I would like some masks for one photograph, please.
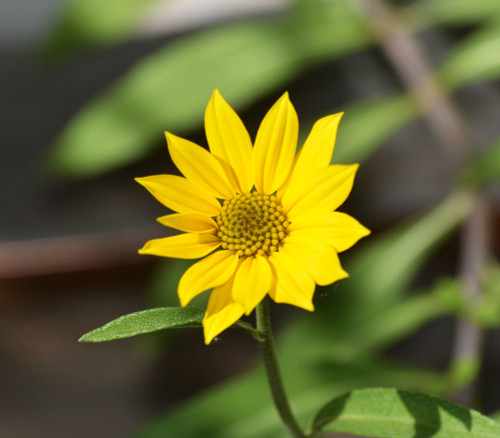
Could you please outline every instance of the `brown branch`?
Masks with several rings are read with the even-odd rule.
[[[362,10],[387,59],[411,94],[438,138],[450,153],[452,162],[456,165],[462,163],[471,149],[471,140],[464,120],[446,94],[444,88],[433,73],[433,66],[427,58],[421,46],[408,29],[398,15],[385,0],[361,0]],[[487,262],[489,228],[491,223],[487,200],[485,196],[478,195],[474,210],[463,228],[461,257],[459,275],[465,302],[471,304],[480,298],[481,291],[480,272]],[[480,354],[482,333],[479,327],[464,320],[458,320],[452,353],[452,363],[458,363],[463,359],[477,358]],[[475,386],[471,384],[458,392],[453,399],[464,404],[471,400]]]
[[[470,144],[469,135],[462,117],[446,95],[443,87],[433,73],[433,68],[417,40],[408,32],[407,28],[394,10],[383,0],[362,0],[360,4],[367,21],[379,43],[387,59],[411,94],[439,140],[450,152],[455,163],[462,160]]]
[[[93,234],[77,236],[58,237],[41,239],[0,243],[0,279],[11,279],[25,277],[83,271],[130,264],[135,264],[144,259],[137,254],[138,249],[155,234],[150,230],[134,230],[105,234]]]
[[[463,296],[466,303],[472,305],[480,299],[482,290],[481,274],[488,261],[490,236],[491,236],[491,215],[490,208],[486,194],[477,196],[475,208],[462,229],[461,244],[462,249],[459,270],[459,279],[461,283]],[[482,330],[472,322],[462,319],[458,319],[456,327],[456,333],[452,353],[452,363],[459,363],[463,360],[477,358],[480,353],[482,344]],[[475,385],[470,384],[458,391],[453,397],[454,401],[461,404],[467,404],[473,397]]]

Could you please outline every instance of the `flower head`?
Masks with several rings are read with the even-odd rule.
[[[267,294],[276,302],[294,305],[310,311],[314,310],[312,299],[316,285],[327,285],[348,276],[339,263],[338,253],[349,248],[370,232],[353,218],[335,210],[348,198],[358,165],[330,165],[341,113],[325,117],[316,122],[300,151],[296,154],[298,131],[297,114],[286,93],[276,102],[263,119],[253,145],[247,131],[239,117],[216,89],[205,111],[205,128],[210,152],[196,144],[167,132],[166,137],[171,158],[184,177],[172,175],[157,175],[137,179],[156,199],[176,213],[158,218],[159,222],[185,233],[147,242],[139,253],[176,258],[201,259],[188,269],[179,282],[178,293],[182,307],[186,306],[194,297],[212,288],[203,323],[206,344],[245,314],[249,315]]]

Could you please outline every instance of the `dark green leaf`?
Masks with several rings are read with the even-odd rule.
[[[81,342],[101,342],[135,336],[141,334],[149,333],[165,329],[193,327],[200,327],[204,314],[204,310],[199,308],[189,307],[184,308],[174,307],[168,307],[145,310],[122,316],[112,321],[107,324],[84,335],[78,340]]]
[[[475,411],[459,406],[444,400],[422,394],[390,389],[366,389],[355,391],[335,399],[324,407],[315,418],[313,424],[313,431],[322,429],[340,432],[363,435],[368,437],[409,438],[492,438],[500,436],[500,426],[492,420]]]

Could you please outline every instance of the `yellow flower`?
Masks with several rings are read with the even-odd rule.
[[[184,177],[172,175],[157,175],[136,179],[160,202],[177,213],[158,218],[160,223],[185,233],[150,241],[138,252],[160,256],[190,259],[202,258],[185,272],[178,285],[178,293],[182,307],[186,306],[194,297],[207,290],[212,289],[203,323],[206,344],[245,314],[249,315],[267,293],[276,303],[286,303],[314,311],[312,300],[316,284],[327,285],[348,276],[339,263],[338,253],[349,248],[370,232],[353,218],[335,210],[348,198],[358,165],[330,165],[341,113],[325,117],[316,122],[297,156],[298,118],[287,92],[274,104],[262,121],[253,146],[249,135],[240,118],[216,89],[205,111],[205,128],[210,152],[194,143],[166,132],[168,147],[172,159]]]

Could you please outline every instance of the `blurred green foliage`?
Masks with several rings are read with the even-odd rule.
[[[481,365],[480,356],[469,356],[452,362],[446,372],[436,373],[382,361],[380,352],[437,318],[451,314],[484,328],[500,327],[500,282],[497,267],[485,267],[482,298],[472,305],[464,298],[458,278],[437,279],[429,290],[412,291],[411,281],[443,241],[467,220],[473,210],[477,192],[500,179],[500,141],[480,146],[481,152],[462,164],[458,172],[457,187],[431,211],[415,219],[408,220],[354,252],[345,265],[351,277],[337,286],[318,290],[315,314],[300,313],[281,333],[279,348],[285,381],[298,417],[304,426],[322,405],[346,392],[366,386],[383,385],[422,390],[445,397],[474,380]],[[317,66],[379,44],[370,30],[370,16],[360,12],[358,1],[295,0],[281,17],[267,17],[225,24],[183,36],[141,60],[120,79],[82,109],[59,136],[46,162],[52,171],[71,177],[91,177],[135,161],[147,155],[166,128],[179,135],[202,126],[204,108],[216,86],[239,112]],[[468,28],[432,72],[448,96],[465,86],[500,78],[500,2],[496,0],[416,0],[412,2],[391,2],[395,15],[413,35],[435,26]],[[139,434],[139,438],[160,438],[166,436],[220,438],[285,437],[264,383],[263,371],[259,368],[180,405]],[[72,0],[61,15],[61,19],[44,48],[49,56],[58,57],[131,39],[151,1],[115,0],[104,3],[93,0]],[[339,163],[363,162],[401,128],[422,115],[410,89],[402,92],[348,103],[340,129],[334,159]],[[186,265],[186,261],[170,261],[161,267],[156,282],[155,304],[174,305],[176,284]],[[430,407],[429,420],[452,424],[455,419],[436,415],[436,402],[424,400]],[[479,436],[490,436],[488,430],[497,430],[483,417],[477,417]],[[404,398],[397,398],[390,405],[399,409]],[[352,404],[353,412],[366,402],[359,398],[361,404]],[[350,433],[363,433],[359,430],[336,428]],[[443,431],[442,437],[461,436]],[[444,410],[453,417],[454,406]],[[168,290],[170,302],[165,302],[164,292]]]
[[[91,176],[137,160],[150,151],[155,138],[161,138],[162,131],[167,127],[178,134],[199,126],[203,119],[203,111],[214,89],[218,87],[237,110],[247,106],[305,70],[320,62],[355,50],[367,43],[368,35],[354,11],[346,4],[341,7],[340,3],[316,13],[307,15],[307,19],[296,19],[293,14],[279,20],[262,19],[217,27],[183,38],[141,61],[117,83],[83,109],[61,134],[48,160],[48,165],[53,171],[70,176]]]
[[[140,24],[141,14],[149,4],[159,1],[157,0],[108,0],[104,2],[100,0],[67,0],[56,25],[42,48],[42,52],[46,57],[55,58],[71,55],[90,48],[101,47],[119,42],[131,37]]]

